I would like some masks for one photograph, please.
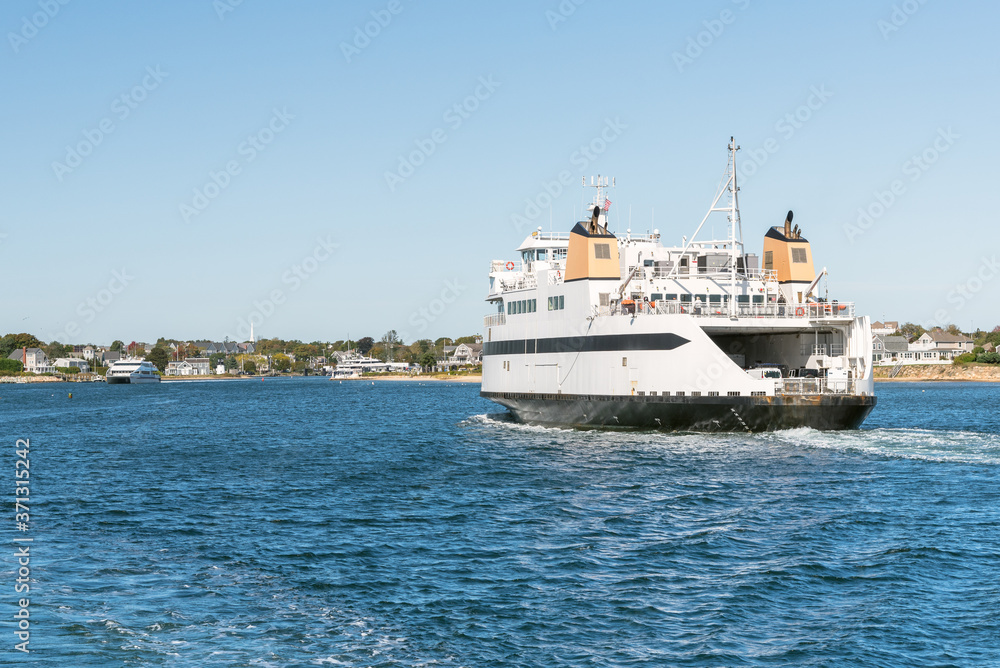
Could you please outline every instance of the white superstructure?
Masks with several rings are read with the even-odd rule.
[[[569,235],[534,232],[519,246],[520,259],[492,262],[488,300],[495,312],[484,319],[483,395],[508,407],[518,419],[531,422],[583,425],[630,425],[669,429],[768,429],[803,425],[824,428],[856,427],[875,405],[869,318],[855,315],[853,303],[828,299],[825,289],[826,269],[814,271],[811,247],[788,213],[784,225],[767,230],[762,257],[745,251],[739,214],[735,143],[730,143],[726,175],[709,211],[692,236],[677,247],[663,247],[659,233],[617,237],[608,231],[604,179],[598,176],[594,201],[587,209],[588,219],[577,224]],[[699,239],[708,218],[717,211],[728,215],[728,236],[723,239]]]
[[[126,384],[159,383],[161,379],[154,365],[150,362],[140,359],[131,358],[113,362],[106,374],[105,379],[108,384]]]

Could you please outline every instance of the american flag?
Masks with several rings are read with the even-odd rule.
[[[605,211],[608,211],[609,210],[612,203],[609,199],[606,198],[605,203],[605,208],[604,206]]]

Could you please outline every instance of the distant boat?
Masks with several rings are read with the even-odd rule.
[[[161,379],[154,365],[146,360],[134,359],[127,359],[113,362],[106,373],[105,380],[108,384],[129,384],[160,383]]]

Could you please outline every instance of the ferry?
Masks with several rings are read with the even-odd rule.
[[[105,379],[108,384],[124,384],[157,383],[162,381],[153,363],[139,359],[126,359],[113,362],[106,374]]]
[[[868,316],[855,314],[855,303],[829,298],[828,269],[815,270],[811,246],[789,210],[783,224],[771,227],[763,235],[762,257],[744,248],[739,210],[736,162],[738,147],[731,138],[726,170],[712,205],[692,235],[677,246],[664,246],[656,228],[649,234],[613,234],[608,228],[607,176],[590,180],[596,195],[569,234],[533,232],[520,244],[518,260],[494,260],[490,267],[488,303],[492,311],[484,320],[484,357],[481,395],[507,408],[517,421],[532,424],[577,427],[627,427],[674,431],[765,431],[804,427],[822,430],[857,429],[875,406],[871,325]],[[728,236],[720,239],[699,239],[712,213],[726,213]]]

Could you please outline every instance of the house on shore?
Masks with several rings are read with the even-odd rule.
[[[77,358],[57,358],[52,365],[58,369],[63,368],[76,367],[83,373],[90,373],[90,366],[88,362],[83,359]]]
[[[165,372],[165,376],[206,376],[210,374],[209,358],[198,358],[189,358],[179,361],[172,361],[168,363]]]
[[[25,371],[38,374],[49,373],[55,373],[55,366],[50,363],[44,351],[39,348],[22,348],[12,351],[7,358],[22,362],[24,372]]]
[[[948,353],[949,359],[961,354],[972,351],[974,344],[973,340],[961,334],[953,334],[940,330],[932,330],[925,333],[910,345],[910,350],[925,352],[937,352],[943,356]]]
[[[950,363],[957,356],[973,350],[973,340],[963,335],[955,335],[939,330],[934,330],[926,333],[910,344],[904,336],[873,334],[873,362],[877,365],[893,365],[900,363],[905,365]]]
[[[890,336],[896,334],[899,330],[899,325],[898,321],[887,321],[883,322],[877,321],[872,323],[871,328],[872,333],[875,334],[885,336]]]
[[[472,367],[477,366],[482,364],[482,354],[483,346],[480,340],[478,343],[463,343],[456,346],[444,346],[443,350],[444,354],[443,358],[438,360],[435,371],[452,371],[461,368]]]

